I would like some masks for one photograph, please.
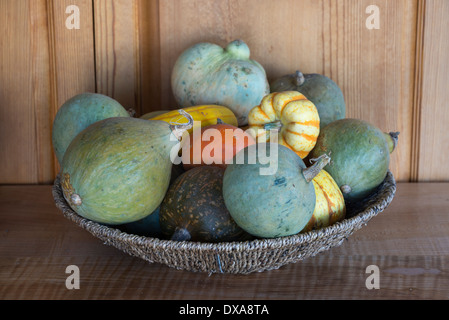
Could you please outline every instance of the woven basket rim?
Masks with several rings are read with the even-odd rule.
[[[252,252],[262,249],[280,249],[286,246],[299,246],[320,238],[332,236],[339,233],[343,230],[351,229],[350,234],[359,229],[380,212],[381,212],[390,204],[394,197],[396,190],[396,182],[394,177],[389,169],[383,182],[379,187],[377,191],[368,201],[369,202],[362,211],[349,218],[346,218],[330,226],[319,229],[284,237],[261,239],[254,239],[246,241],[219,242],[215,243],[207,242],[183,241],[176,241],[145,236],[130,234],[111,226],[104,225],[82,217],[71,208],[63,197],[60,185],[60,175],[59,173],[54,181],[52,190],[53,196],[57,206],[63,213],[65,217],[71,220],[88,231],[97,236],[101,235],[112,240],[123,241],[139,246],[143,246],[150,249],[154,248],[198,250],[211,250],[215,252],[240,251]]]

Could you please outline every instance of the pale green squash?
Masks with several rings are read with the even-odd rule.
[[[59,109],[53,122],[52,137],[53,148],[59,163],[61,164],[63,159],[64,154],[67,148],[76,135],[93,123],[111,117],[130,117],[129,112],[118,102],[112,98],[101,94],[93,93],[83,93],[74,96],[66,101]]]
[[[178,58],[173,68],[171,79],[173,94],[178,104],[182,107],[211,104],[226,106],[233,111],[237,118],[239,127],[247,124],[247,116],[251,108],[259,104],[262,98],[269,93],[269,85],[264,68],[256,61],[250,59],[250,51],[248,46],[243,40],[234,40],[224,48],[212,43],[199,43],[185,50]]]
[[[124,224],[140,220],[155,211],[162,201],[169,185],[172,169],[170,154],[177,151],[178,137],[193,124],[191,120],[188,125],[172,126],[165,122],[127,117],[116,117],[106,119],[93,124],[80,133],[69,146],[63,159],[61,177],[61,184],[64,196],[73,210],[83,217],[97,222],[109,224]]]

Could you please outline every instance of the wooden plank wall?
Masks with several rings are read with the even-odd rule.
[[[0,169],[0,184],[47,184],[52,182],[59,169],[52,150],[51,141],[52,122],[59,107],[70,96],[86,91],[103,93],[115,98],[127,108],[133,108],[139,115],[152,110],[176,108],[170,85],[171,69],[178,55],[189,46],[197,42],[208,41],[224,46],[238,37],[248,43],[252,57],[264,66],[270,80],[298,69],[325,74],[337,82],[343,90],[347,105],[347,116],[368,120],[385,131],[400,131],[400,145],[393,155],[390,167],[398,181],[449,181],[449,167],[440,164],[447,154],[449,138],[444,126],[449,120],[447,83],[449,71],[449,47],[444,30],[448,29],[449,2],[441,0],[210,0],[0,0],[0,155],[2,162]],[[65,23],[70,14],[65,11],[70,4],[80,8],[80,29],[66,29]],[[368,29],[365,24],[371,13],[366,11],[371,4],[379,8],[379,29]]]

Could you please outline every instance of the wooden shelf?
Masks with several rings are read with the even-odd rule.
[[[0,299],[160,299],[188,299],[192,300],[221,299],[277,300],[296,299],[448,299],[449,286],[449,183],[399,183],[396,196],[391,205],[383,212],[371,220],[368,225],[355,233],[340,246],[303,261],[285,266],[277,270],[244,275],[194,273],[172,269],[164,265],[152,264],[124,253],[113,247],[107,246],[84,230],[63,217],[61,212],[54,205],[50,186],[0,186],[0,211],[2,215],[0,226]],[[80,289],[68,290],[65,285],[68,275],[65,271],[68,265],[77,265],[80,271]],[[365,282],[370,275],[365,271],[369,265],[379,266],[379,289],[367,289]]]

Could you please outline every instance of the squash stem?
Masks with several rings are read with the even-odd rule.
[[[303,170],[303,174],[307,182],[311,182],[325,166],[329,163],[331,159],[328,155],[324,154],[318,157],[319,158],[310,159],[311,162],[315,162],[312,166],[307,168]]]
[[[183,116],[188,119],[188,123],[184,124],[170,124],[170,128],[175,136],[178,140],[181,140],[183,133],[193,127],[193,121],[194,121],[191,115],[185,111],[179,108],[178,112]]]
[[[273,130],[277,130],[279,131],[282,126],[282,124],[280,120],[264,124],[264,129],[267,131]]]
[[[295,86],[299,87],[300,86],[304,83],[305,79],[304,75],[303,74],[303,73],[298,70],[295,74],[294,81]]]
[[[398,144],[398,137],[400,133],[401,132],[390,132],[388,133],[384,133],[387,139],[387,140],[389,147],[390,154],[395,150]]]
[[[187,241],[191,239],[191,236],[188,230],[184,228],[181,228],[177,227],[171,238],[171,240],[176,241]]]

